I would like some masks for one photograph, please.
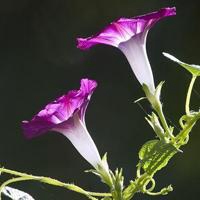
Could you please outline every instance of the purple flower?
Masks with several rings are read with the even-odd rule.
[[[161,19],[168,16],[172,16],[176,14],[176,10],[173,6],[173,8],[163,8],[156,12],[150,13],[145,15],[132,18],[121,18],[113,22],[96,35],[86,38],[78,38],[78,43],[77,47],[84,50],[89,48],[97,44],[104,44],[113,46],[119,48],[125,55],[130,64],[132,69],[136,76],[140,84],[146,84],[153,93],[155,90],[154,81],[152,72],[151,67],[149,63],[146,51],[146,39],[148,32],[153,25]]]
[[[52,130],[60,133],[67,137],[82,156],[92,165],[96,168],[101,163],[101,159],[98,151],[95,144],[92,139],[87,130],[85,123],[85,112],[91,96],[97,85],[96,81],[85,79],[81,79],[81,85],[79,90],[72,90],[67,93],[56,100],[46,105],[46,107],[33,117],[33,119],[29,121],[23,121],[22,126],[25,136],[29,139],[43,134],[48,131]]]

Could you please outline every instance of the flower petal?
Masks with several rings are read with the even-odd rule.
[[[97,44],[105,44],[117,47],[123,52],[127,59],[136,77],[142,86],[144,84],[148,86],[152,94],[155,92],[155,87],[153,75],[146,51],[146,39],[148,32],[153,25],[161,19],[168,16],[172,16],[176,14],[176,7],[171,8],[163,8],[158,11],[150,13],[145,15],[139,16],[132,18],[121,18],[115,21],[110,24],[104,29],[99,33],[93,36],[86,38],[78,38],[77,40],[78,42],[77,47],[84,50],[89,48]]]
[[[78,115],[78,113],[76,113],[70,120],[70,122],[63,122],[65,123],[59,125],[54,128],[53,129],[53,130],[61,133],[68,138],[80,154],[96,169],[101,162],[101,159],[99,153],[95,144],[87,130],[85,125],[81,120]]]
[[[22,123],[22,127],[24,131],[24,135],[28,138],[32,138],[42,134],[47,131],[52,129],[57,125],[67,121],[72,117],[73,117],[74,113],[78,111],[79,113],[80,118],[84,121],[84,117],[86,108],[88,104],[90,97],[97,86],[97,85],[96,81],[86,79],[82,79],[81,82],[81,86],[79,90],[73,90],[62,96],[54,101],[50,103],[42,110],[37,114],[34,116],[32,120],[28,121],[23,121]]]
[[[146,84],[149,88],[152,93],[154,93],[155,89],[155,87],[153,75],[149,61],[147,56],[146,49],[146,44],[142,43],[140,39],[140,35],[137,35],[137,38],[136,36],[125,42],[121,43],[120,42],[119,48],[124,54],[126,57],[137,79],[140,83],[141,85]]]
[[[77,47],[84,50],[89,48],[97,44],[105,44],[113,46],[118,47],[121,42],[124,42],[130,39],[136,35],[143,33],[146,35],[146,34],[151,27],[158,21],[163,18],[168,16],[172,16],[176,14],[176,10],[175,7],[171,7],[173,8],[163,8],[158,11],[150,13],[145,15],[139,16],[132,18],[121,18],[113,22],[101,31],[95,35],[87,38],[79,38],[77,39],[78,43]]]

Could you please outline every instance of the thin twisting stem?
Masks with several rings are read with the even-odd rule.
[[[197,77],[198,76],[193,75],[189,86],[186,98],[185,109],[186,114],[189,115],[190,115],[190,103],[191,95],[194,83]]]

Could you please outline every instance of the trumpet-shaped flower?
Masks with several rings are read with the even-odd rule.
[[[101,161],[98,150],[97,150],[96,146],[87,130],[85,122],[85,112],[91,96],[97,85],[96,81],[85,79],[81,79],[81,85],[79,90],[73,90],[62,96],[56,100],[46,105],[46,107],[33,117],[33,119],[29,121],[23,121],[22,126],[24,134],[27,138],[32,138],[43,134],[48,131],[52,130],[60,133],[67,137],[71,142],[77,150],[90,164],[96,168],[100,165]]]
[[[152,93],[153,93],[155,89],[153,76],[150,64],[147,56],[146,49],[146,40],[148,32],[154,24],[163,18],[168,16],[172,16],[176,14],[176,10],[173,6],[173,8],[163,8],[156,12],[150,13],[145,15],[132,18],[121,18],[115,21],[110,24],[99,33],[93,36],[86,38],[78,38],[78,43],[77,47],[84,50],[89,48],[97,44],[104,44],[113,46],[119,48],[125,55],[136,77],[141,84],[146,84],[149,88]]]

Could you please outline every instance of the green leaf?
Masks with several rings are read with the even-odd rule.
[[[142,146],[142,147],[139,152],[139,156],[140,160],[142,160],[150,156],[152,151],[152,150],[159,141],[160,140],[151,140],[147,142]]]
[[[139,164],[143,169],[146,172],[151,175],[155,174],[156,172],[166,166],[168,162],[178,151],[171,143],[167,143],[164,141],[155,140],[151,140],[149,141],[143,145],[139,153],[140,162]]]
[[[190,64],[185,63],[179,60],[173,56],[167,53],[164,53],[163,51],[163,55],[169,59],[177,63],[183,67],[187,70],[194,76],[200,76],[200,65]]]

